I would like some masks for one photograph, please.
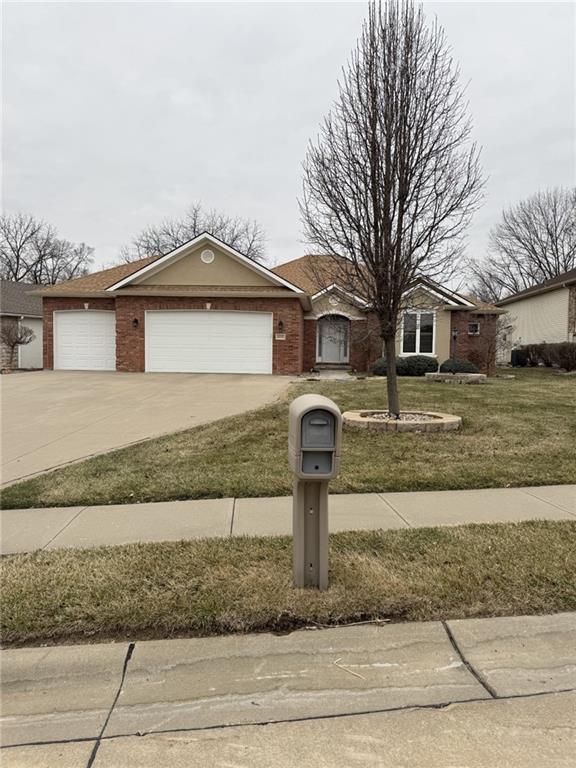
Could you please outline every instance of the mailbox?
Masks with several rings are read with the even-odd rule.
[[[339,409],[330,399],[319,395],[310,394],[301,396],[292,402],[289,411],[289,459],[291,468],[298,479],[330,480],[337,475],[340,462],[342,419]]]

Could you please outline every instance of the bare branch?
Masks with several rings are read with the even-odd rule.
[[[83,243],[77,244],[59,238],[54,228],[28,214],[18,213],[0,217],[0,277],[7,280],[38,284],[53,284],[87,274],[92,261],[93,249]]]
[[[258,222],[228,216],[214,209],[204,210],[200,203],[194,203],[181,218],[163,220],[160,224],[146,227],[134,238],[129,246],[123,246],[120,252],[120,262],[126,262],[152,255],[161,255],[169,252],[204,232],[208,232],[255,261],[263,261],[265,254],[265,235]]]
[[[461,256],[466,228],[481,201],[483,184],[478,149],[471,139],[471,125],[458,68],[454,65],[443,30],[435,23],[426,26],[423,11],[409,0],[391,0],[384,6],[372,2],[359,40],[341,80],[338,101],[322,123],[317,141],[310,143],[304,165],[303,194],[300,207],[306,237],[316,250],[333,261],[333,268],[343,279],[337,281],[351,291],[363,294],[377,316],[387,352],[389,411],[398,413],[394,343],[405,291],[421,276],[444,280],[455,268]]]
[[[556,188],[539,192],[502,212],[502,220],[491,230],[488,256],[482,260],[471,261],[468,268],[474,291],[483,299],[494,301],[521,291],[576,268],[576,189]]]
[[[32,329],[26,326],[20,325],[17,320],[3,325],[0,331],[0,338],[2,342],[10,351],[9,362],[10,360],[10,368],[14,367],[15,354],[18,347],[26,345],[35,339],[35,335]]]

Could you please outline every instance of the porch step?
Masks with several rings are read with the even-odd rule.
[[[348,364],[328,363],[316,363],[314,369],[319,371],[324,370],[349,371],[352,371],[352,366]]]

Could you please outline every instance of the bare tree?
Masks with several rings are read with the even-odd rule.
[[[488,257],[483,260],[472,261],[469,268],[474,292],[483,300],[494,301],[521,291],[576,268],[576,188],[556,188],[540,192],[503,211],[502,219],[490,232]]]
[[[457,67],[453,62],[444,32],[435,22],[427,26],[422,9],[408,0],[392,0],[384,6],[372,2],[357,46],[339,84],[339,100],[322,124],[318,141],[310,144],[304,164],[304,194],[300,205],[306,237],[316,248],[333,259],[341,283],[365,297],[377,317],[388,363],[387,387],[389,412],[399,417],[400,411],[396,374],[395,340],[405,293],[419,276],[445,277],[462,253],[464,232],[481,198],[482,181],[477,146],[470,141],[471,125]]]
[[[181,218],[165,219],[159,225],[147,227],[134,237],[130,245],[122,248],[120,254],[121,261],[128,262],[148,256],[166,254],[202,233],[206,231],[250,258],[260,262],[264,259],[265,245],[265,235],[258,222],[236,217],[231,217],[214,209],[204,210],[200,203],[194,203]]]
[[[87,274],[92,261],[93,250],[84,243],[76,244],[58,237],[55,229],[30,214],[17,213],[13,215],[4,215],[0,217],[0,277],[7,280],[38,284],[53,284]]]
[[[2,326],[0,333],[0,337],[3,344],[10,349],[9,366],[12,370],[14,367],[14,360],[16,351],[19,346],[27,345],[34,340],[35,336],[34,332],[29,327],[21,325],[16,321]]]

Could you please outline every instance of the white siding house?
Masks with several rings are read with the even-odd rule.
[[[504,319],[508,321],[505,341],[507,360],[501,359],[506,363],[510,358],[510,350],[514,347],[527,344],[571,342],[576,340],[576,269],[566,273],[535,287],[497,302],[497,305],[508,312]]]

